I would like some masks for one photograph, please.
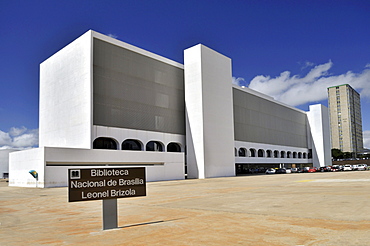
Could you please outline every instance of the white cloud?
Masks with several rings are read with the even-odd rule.
[[[14,147],[6,146],[2,146],[1,145],[0,150],[7,149],[16,149]]]
[[[366,69],[359,73],[353,73],[351,70],[344,74],[338,75],[331,75],[329,71],[333,64],[330,60],[329,62],[314,67],[303,77],[296,75],[291,75],[290,71],[285,71],[275,78],[268,76],[259,75],[252,79],[249,84],[249,88],[255,90],[273,97],[277,100],[293,106],[297,106],[309,103],[315,103],[319,101],[327,99],[327,88],[332,86],[344,84],[349,84],[360,93],[362,97],[370,97],[370,86],[368,86],[370,79],[370,69]],[[243,78],[237,78],[240,80]]]
[[[27,128],[23,126],[20,128],[12,127],[9,132],[10,136],[18,136],[22,134],[27,131]]]
[[[247,84],[244,78],[238,77],[239,78],[233,77],[232,78],[232,84],[234,84],[242,87],[243,86],[247,86]]]
[[[35,147],[38,145],[38,129],[30,129],[30,130],[25,127],[18,128],[14,127],[13,127],[8,131],[10,132],[4,132],[0,130],[0,149],[25,149]]]
[[[370,149],[370,130],[365,131],[363,132],[363,136],[364,142],[363,141],[364,148]]]
[[[9,134],[9,133],[4,132],[0,130],[0,146],[8,145],[10,144],[12,140]]]
[[[304,62],[303,66],[301,62],[298,63],[301,65],[302,65],[301,70],[303,70],[309,67],[311,67],[315,65],[314,63],[308,61]]]

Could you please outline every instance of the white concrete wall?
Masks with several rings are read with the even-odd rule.
[[[36,148],[32,149],[14,152],[9,155],[9,186],[32,187],[44,188],[45,186],[44,180],[45,174],[44,149],[45,148]],[[34,169],[38,174],[38,180],[32,177],[29,171]]]
[[[146,171],[147,181],[173,180],[185,178],[184,167],[184,153],[153,152],[137,151],[105,150],[68,148],[56,148],[44,147],[41,148],[18,152],[11,154],[11,159],[9,183],[10,186],[32,187],[36,187],[36,181],[28,172],[35,169],[39,174],[39,178],[37,183],[37,187],[60,187],[68,185],[67,169],[72,168],[103,168],[126,167],[146,167]]]
[[[185,94],[186,116],[186,129],[188,178],[203,178],[223,176],[235,176],[234,151],[234,136],[233,113],[231,63],[230,59],[200,44],[184,51]]]
[[[331,156],[330,130],[329,115],[328,107],[318,104],[316,105],[310,105],[307,114],[309,125],[310,132],[312,137],[312,155],[313,165],[316,167],[324,166],[328,166],[332,165]]]
[[[40,96],[39,139],[39,146],[87,148],[91,147],[92,107],[92,32],[89,31],[56,53],[45,61],[40,66]]]
[[[265,150],[265,157],[241,157],[237,156],[235,158],[235,163],[267,163],[278,164],[282,163],[293,164],[300,164],[311,163],[313,159],[293,158],[280,158],[281,151],[285,151],[285,156],[289,150],[293,155],[293,152],[297,152],[306,153],[307,157],[309,152],[307,148],[301,148],[289,146],[274,145],[268,144],[258,143],[235,141],[235,147],[237,151],[241,148],[245,148],[248,150],[252,148],[256,150],[256,156],[257,156],[257,150],[261,149]],[[267,159],[266,155],[266,150],[272,150],[272,157]],[[279,151],[279,158],[273,158],[275,150]]]
[[[144,151],[145,149],[145,144],[150,141],[159,141],[163,143],[166,151],[167,144],[171,142],[178,143],[181,147],[183,153],[185,150],[185,137],[184,135],[156,132],[147,131],[131,129],[117,128],[113,127],[97,126],[93,125],[93,140],[99,137],[106,137],[113,138],[118,141],[119,149],[121,149],[121,145],[124,140],[129,139],[135,139],[139,140],[143,143]]]
[[[200,49],[200,45],[184,51],[184,56],[185,92],[186,127],[187,163],[187,173],[189,178],[205,178],[205,150],[203,137],[204,133],[203,125],[204,125],[203,117],[202,96],[202,84],[199,82],[202,78],[202,73],[200,61],[201,57]]]

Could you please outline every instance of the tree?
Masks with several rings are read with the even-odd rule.
[[[351,152],[344,152],[343,155],[344,160],[345,159],[349,159],[353,158],[353,153]]]
[[[335,159],[342,159],[344,158],[344,154],[341,150],[337,149],[336,150],[335,148],[331,150],[332,158]]]

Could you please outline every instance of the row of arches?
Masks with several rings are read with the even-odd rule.
[[[235,156],[244,157],[257,157],[278,158],[293,158],[304,159],[308,159],[310,158],[309,154],[308,154],[304,152],[287,151],[283,151],[273,150],[275,151],[269,150],[259,149],[257,150],[253,148],[247,149],[243,147],[242,147],[237,150],[235,147]]]
[[[167,152],[181,152],[181,147],[179,143],[171,142],[165,146],[162,142],[158,141],[150,141],[145,144],[140,141],[141,140],[133,139],[127,139],[122,142],[120,150],[145,151],[150,151],[165,152],[165,148]],[[96,138],[93,142],[93,149],[107,149],[118,150],[119,145],[118,141],[112,138],[104,137],[98,137],[100,138]]]

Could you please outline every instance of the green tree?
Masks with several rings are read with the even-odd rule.
[[[344,159],[348,159],[352,158],[353,154],[352,152],[344,152],[343,155]]]
[[[344,154],[341,150],[337,149],[336,150],[335,148],[331,150],[332,158],[335,159],[342,159],[344,158]]]

